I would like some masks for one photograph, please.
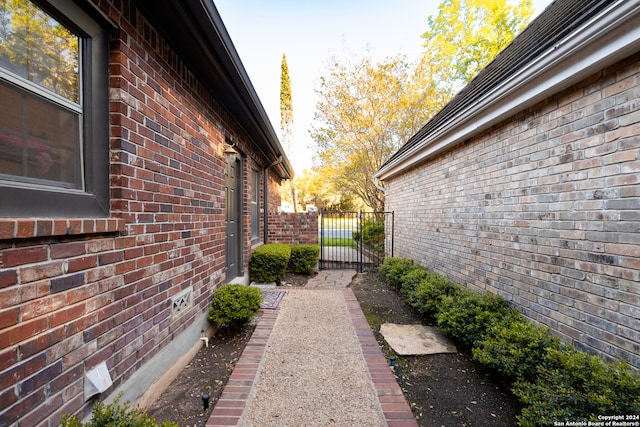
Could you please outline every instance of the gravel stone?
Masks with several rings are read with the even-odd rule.
[[[249,426],[382,426],[386,425],[344,298],[339,290],[290,290],[281,302],[280,312],[268,342],[258,380],[253,389],[240,425]]]

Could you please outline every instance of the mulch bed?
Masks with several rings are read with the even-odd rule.
[[[509,387],[473,361],[469,355],[459,353],[418,356],[399,356],[395,355],[379,333],[379,325],[386,322],[404,324],[430,323],[416,314],[395,289],[389,287],[378,273],[370,272],[357,275],[352,288],[387,357],[396,356],[396,376],[420,426],[438,427],[473,426],[510,427],[516,425],[515,417],[520,411],[519,404],[509,391]],[[201,348],[192,361],[152,406],[148,412],[160,422],[166,420],[176,422],[181,426],[198,427],[204,426],[232,371],[255,327],[255,320],[239,330],[233,331],[223,329],[210,340],[210,346]],[[289,274],[282,283],[291,286],[303,286],[309,277]],[[207,389],[211,396],[209,409],[204,411],[201,396]],[[270,295],[268,299],[275,300],[278,295]]]

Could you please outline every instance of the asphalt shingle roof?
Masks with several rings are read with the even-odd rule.
[[[421,129],[412,137],[392,156],[386,161],[383,167],[391,163],[396,159],[419,144],[430,134],[488,94],[503,82],[546,52],[554,48],[557,43],[578,29],[586,22],[617,0],[555,0],[490,63],[450,101]]]

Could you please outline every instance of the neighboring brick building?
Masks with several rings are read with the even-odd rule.
[[[578,347],[611,358],[623,358],[640,369],[640,9],[637,2],[569,0],[555,2],[417,134],[385,163],[376,176],[385,182],[386,209],[395,212],[395,255],[412,259],[467,286],[501,294],[530,319],[549,326],[560,336]]]
[[[123,391],[123,400],[137,401],[166,371],[199,347],[201,330],[209,328],[206,313],[216,286],[245,276],[251,249],[268,235],[264,220],[265,213],[278,210],[280,180],[291,178],[293,171],[212,2],[157,0],[36,1],[38,8],[29,3],[0,11],[4,19],[0,53],[0,426],[56,425],[62,412],[87,416],[95,399],[110,400]],[[23,29],[15,16],[28,17],[32,25]],[[0,8],[14,7],[6,1]],[[27,39],[32,46],[19,45]]]

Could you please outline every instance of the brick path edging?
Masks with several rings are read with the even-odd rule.
[[[252,335],[238,361],[220,398],[217,402],[207,422],[205,427],[219,427],[238,426],[248,402],[254,384],[258,379],[260,368],[269,338],[279,314],[279,308],[275,309],[262,310],[261,316]],[[345,287],[342,292],[356,332],[366,364],[371,379],[388,427],[418,427],[417,422],[409,406],[367,321],[352,290]]]

